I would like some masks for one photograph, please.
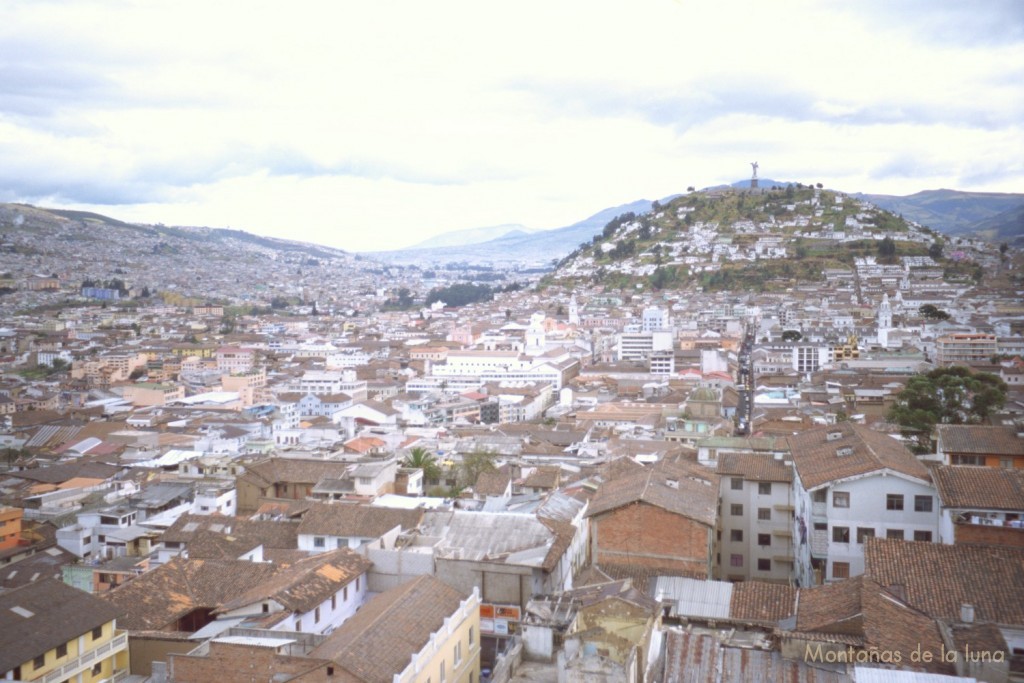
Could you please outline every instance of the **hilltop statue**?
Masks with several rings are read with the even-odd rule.
[[[759,166],[758,162],[754,161],[756,162],[751,162],[750,166],[751,165],[753,170],[753,174],[752,178],[757,178],[757,171]]]

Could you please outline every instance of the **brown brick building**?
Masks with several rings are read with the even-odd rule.
[[[685,463],[668,464],[663,461],[656,466],[605,481],[594,495],[587,514],[591,522],[591,544],[593,561],[601,567],[620,565],[653,569],[670,574],[702,578],[711,578],[716,551],[717,506],[719,485],[718,476],[695,464]]]

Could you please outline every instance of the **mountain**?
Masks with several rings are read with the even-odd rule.
[[[660,206],[659,210],[611,221],[593,240],[579,245],[542,282],[572,286],[581,282],[629,291],[700,288],[704,291],[783,291],[793,287],[820,282],[824,271],[851,272],[857,260],[869,257],[896,264],[902,256],[928,256],[938,234],[867,202],[839,192],[803,185],[789,185],[756,193],[716,188],[689,193]],[[945,268],[950,278],[984,278],[975,259]],[[992,252],[984,257],[998,260],[994,247],[984,247]]]
[[[411,246],[406,249],[424,249],[459,246],[483,243],[511,235],[525,235],[536,231],[520,224],[506,224],[497,226],[475,228],[446,232]]]
[[[121,290],[121,295],[140,296],[143,289],[173,302],[214,300],[246,307],[319,302],[323,311],[333,308],[349,308],[352,288],[371,289],[388,275],[382,266],[336,248],[255,235],[241,230],[134,224],[90,212],[49,209],[20,204],[0,204],[0,270],[10,282],[23,283],[41,274],[57,274],[61,288],[52,292],[35,292],[20,285],[0,288],[0,319],[15,311],[78,299],[77,289],[87,283]]]
[[[1024,234],[1024,221],[1021,216],[1021,209],[1024,205],[1024,194],[968,192],[945,189],[923,191],[907,196],[864,194],[853,195],[863,198],[880,207],[923,225],[950,235],[975,236],[992,241],[1019,240]]]
[[[566,255],[582,242],[589,242],[612,219],[627,212],[640,213],[650,211],[654,201],[644,199],[605,209],[579,222],[560,228],[523,233],[514,230],[498,238],[474,244],[463,243],[452,246],[404,249],[384,252],[367,252],[366,256],[385,263],[427,265],[460,262],[508,267],[512,266],[543,267]],[[458,231],[454,233],[445,233],[441,237],[468,231]]]

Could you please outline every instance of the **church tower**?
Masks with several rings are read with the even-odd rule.
[[[578,326],[580,323],[578,305],[575,293],[574,291],[570,299],[568,311],[568,320],[569,324]]]
[[[890,302],[887,293],[884,293],[877,314],[877,325],[879,329],[892,329],[892,311]]]

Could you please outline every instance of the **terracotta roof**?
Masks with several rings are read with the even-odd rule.
[[[53,579],[44,579],[0,594],[0,671],[7,672],[39,655],[76,638],[120,616],[121,612],[118,608],[90,594]]]
[[[321,534],[342,537],[377,538],[398,526],[405,530],[417,527],[423,518],[423,509],[410,510],[353,504],[314,503],[305,514],[298,526],[298,534]]]
[[[1024,625],[1024,548],[960,544],[950,545],[871,538],[865,543],[865,574],[904,597],[909,604],[936,618],[958,621],[962,604],[974,605],[976,621],[1019,626]]]
[[[269,599],[272,599],[293,612],[308,612],[328,599],[371,567],[373,563],[360,554],[345,548],[305,558],[281,569],[275,576],[223,604],[217,611],[225,612]]]
[[[542,466],[536,468],[529,476],[525,478],[522,484],[525,487],[551,489],[557,488],[559,484],[561,476],[561,468],[557,466]]]
[[[1024,455],[1024,438],[1018,436],[1018,428],[1010,426],[952,425],[938,425],[937,430],[938,438],[943,452],[949,453],[989,455]]]
[[[631,504],[641,502],[658,507],[710,526],[716,524],[719,486],[717,475],[697,465],[679,464],[645,468],[624,476],[606,481],[601,485],[591,500],[587,515],[591,517]]]
[[[507,464],[494,470],[482,471],[479,475],[477,480],[473,488],[474,492],[480,495],[500,496],[505,494],[511,482],[511,469]]]
[[[251,482],[261,488],[265,488],[275,483],[310,483],[314,484],[324,477],[341,478],[347,470],[349,463],[330,461],[289,458],[269,458],[246,466],[246,472],[238,478]]]
[[[953,465],[936,467],[933,471],[934,480],[943,506],[953,508],[967,508],[1024,511],[1024,470],[990,467]]]
[[[432,635],[442,627],[445,619],[457,612],[463,597],[460,593],[432,576],[425,575],[373,597],[354,615],[339,627],[322,643],[311,651],[308,656],[332,660],[367,683],[391,683],[396,673],[404,670],[413,656],[424,647]]]
[[[175,558],[161,566],[99,596],[126,615],[118,621],[120,625],[131,630],[173,630],[177,620],[200,608],[215,609],[236,596],[247,587],[263,582],[276,574],[280,567],[267,563],[257,563],[239,560],[215,560]]]
[[[797,589],[787,585],[770,583],[759,581],[744,581],[733,584],[729,618],[742,621],[775,623],[793,616],[796,612],[796,603]]]
[[[793,470],[792,465],[785,464],[783,460],[777,460],[769,454],[731,453],[720,453],[718,461],[717,471],[719,475],[738,476],[748,480],[770,482],[792,482],[793,476]]]
[[[942,661],[940,654],[944,647],[944,642],[936,620],[909,605],[874,581],[864,576],[812,588],[800,589],[795,632],[857,637],[861,647],[870,650],[901,652],[901,667],[937,673],[955,674],[955,665]],[[934,654],[931,663],[914,663],[910,655],[917,649],[930,651]]]
[[[234,559],[248,550],[262,544],[266,548],[297,549],[298,524],[286,521],[264,521],[216,515],[202,515],[186,514],[178,518],[160,537],[163,542],[187,543],[191,557]],[[237,549],[237,555],[230,556]],[[203,554],[204,549],[211,554]],[[198,544],[193,548],[194,540]]]
[[[928,469],[899,442],[892,438],[863,426],[845,422],[837,425],[817,427],[789,437],[794,465],[804,488],[810,490],[845,478],[877,472],[887,469],[925,481],[929,481]]]

